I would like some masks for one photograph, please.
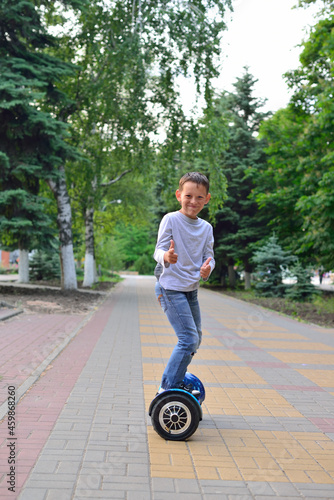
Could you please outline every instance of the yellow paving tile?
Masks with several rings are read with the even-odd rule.
[[[333,475],[334,471],[334,465],[333,456],[331,457],[324,458],[318,455],[316,455],[317,457],[317,461],[321,467],[322,467],[327,471]]]
[[[148,411],[149,407],[149,406],[157,391],[158,387],[159,384],[155,385],[144,385],[144,398],[146,411]]]
[[[256,384],[267,385],[266,381],[255,372],[251,367],[236,367],[219,366],[201,365],[197,364],[190,368],[194,374],[203,381],[208,384],[211,383],[229,383],[236,384],[234,383]]]
[[[291,469],[285,469],[285,473],[290,481],[294,483],[312,483],[312,481],[308,475],[304,471]]]
[[[331,478],[330,475],[325,472],[321,471],[307,470],[307,474],[309,475],[313,482],[317,483],[326,484],[334,484],[334,480],[332,476]]]
[[[140,326],[140,333],[154,334],[155,333],[174,333],[174,330],[170,326],[166,324],[166,326]]]
[[[279,469],[279,467],[277,463],[272,459],[267,457],[259,457],[255,456],[254,459],[258,468],[264,470],[266,469],[273,470]]]
[[[208,456],[198,456],[194,455],[193,450],[192,451],[193,461],[196,467],[196,468],[201,467],[208,467],[213,466],[218,467],[235,467],[235,463],[234,461],[230,456],[217,458],[219,457],[215,456],[214,457]]]
[[[219,474],[221,480],[228,481],[242,481],[243,479],[239,472],[237,468],[222,468],[218,467],[217,470]]]
[[[193,467],[183,466],[181,470],[180,467],[170,466],[159,466],[151,465],[151,477],[169,478],[182,479],[195,479],[196,477]]]
[[[160,438],[154,431],[152,427],[148,427],[148,442],[150,455],[151,477],[191,478],[195,478],[195,471],[192,462],[191,457],[188,452],[186,442],[178,442],[166,441]]]
[[[203,346],[196,354],[196,360],[207,360],[240,361],[240,358],[231,351],[226,349],[205,349]],[[169,358],[171,354],[174,347],[167,347],[143,346],[142,344],[142,356],[148,358]]]
[[[153,381],[160,382],[162,374],[164,370],[165,365],[162,363],[143,363],[143,380],[146,381]]]
[[[311,471],[309,470],[318,471],[322,471],[322,467],[313,460],[311,459],[301,459],[299,458],[298,460],[294,459],[283,458],[279,458],[278,461],[279,465],[285,470],[306,470]]]
[[[334,444],[331,440],[321,432],[307,433],[300,432],[294,433],[278,431],[258,431],[235,429],[203,429],[199,428],[189,441],[185,442],[164,441],[155,433],[152,427],[148,427],[151,473],[152,477],[166,477],[189,478],[238,481],[242,480],[253,481],[296,482],[322,484],[333,484],[334,480],[331,474],[332,468],[332,456],[330,450],[325,451],[326,444]],[[321,445],[322,451],[315,451],[317,442]]]
[[[173,347],[160,347],[142,346],[141,349],[143,358],[169,358],[173,350]]]
[[[300,350],[304,350],[321,351],[334,350],[334,348],[329,347],[325,344],[321,343],[309,342],[294,342],[284,341],[274,340],[276,341],[270,340],[267,341],[255,340],[250,341],[255,345],[263,349],[277,349]]]
[[[205,334],[203,330],[202,344],[201,342],[200,350],[201,349],[206,346],[222,346],[223,344],[216,338],[212,337],[209,333]]]
[[[219,480],[220,478],[219,474],[216,468],[214,467],[205,467],[200,466],[196,467],[196,474],[199,480]]]
[[[151,322],[155,322],[157,324],[164,324],[166,321],[168,324],[168,320],[166,316],[162,313],[163,314],[139,314],[139,322],[142,324],[147,324],[147,321]]]
[[[278,331],[274,332],[271,332],[266,330],[262,330],[254,329],[254,330],[247,332],[248,331],[238,332],[239,336],[243,337],[244,338],[259,338],[283,340],[305,340],[307,339],[303,336],[299,334],[287,333]]]
[[[321,387],[334,387],[334,370],[321,370],[303,369],[299,369],[295,371],[297,371],[302,375],[310,380],[317,385]],[[330,393],[333,395],[334,397],[334,393]]]
[[[286,363],[297,364],[320,364],[329,365],[334,364],[334,354],[321,354],[299,353],[295,353],[273,352],[269,352],[269,354],[275,357],[281,361]]]
[[[201,346],[195,356],[196,356],[195,360],[212,360],[235,361],[241,361],[241,359],[233,352],[227,349],[205,349],[204,345],[203,347]]]
[[[149,343],[154,344],[152,343],[161,344],[169,344],[174,345],[175,343],[175,333],[168,335],[141,335],[140,340],[141,338],[141,343]]]
[[[144,343],[169,344],[173,346],[177,343],[177,338],[174,332],[172,332],[168,335],[158,334],[153,335],[153,334],[149,335],[141,334],[141,342]],[[203,335],[202,342],[200,349],[207,346],[215,346],[219,347],[223,344],[217,339],[212,337]]]
[[[234,459],[239,469],[257,469],[258,467],[256,463],[253,458],[244,456],[242,457],[234,457]]]
[[[203,404],[203,409],[213,415],[239,415],[248,416],[252,415],[256,416],[295,417],[303,416],[275,390],[267,389],[231,388],[206,388],[206,398]]]
[[[285,472],[279,469],[270,470],[270,469],[263,470],[259,469],[241,469],[241,475],[245,481],[278,482],[288,482],[288,479],[286,477]]]
[[[222,316],[215,317],[216,320],[227,327],[234,330],[239,330],[242,332],[251,334],[254,332],[258,332],[262,331],[280,333],[289,333],[289,331],[283,328],[262,320],[259,316],[255,315],[249,316],[241,316],[238,313],[238,318],[234,320],[227,320]]]

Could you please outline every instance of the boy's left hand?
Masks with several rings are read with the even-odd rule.
[[[211,271],[211,267],[210,264],[209,264],[212,259],[210,256],[204,263],[200,269],[200,275],[203,279],[207,279],[209,276]]]

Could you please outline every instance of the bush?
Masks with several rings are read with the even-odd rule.
[[[319,294],[319,292],[314,286],[311,282],[312,272],[308,270],[303,268],[299,261],[295,266],[290,269],[291,275],[297,278],[297,282],[286,289],[286,297],[291,300],[301,302],[309,301],[314,299],[315,295]]]
[[[60,279],[61,275],[60,262],[59,255],[57,252],[49,251],[36,251],[31,258],[29,263],[30,271],[30,275],[31,279],[36,280],[45,280]]]
[[[138,258],[135,262],[134,266],[136,271],[140,274],[147,275],[153,275],[156,262],[151,258],[150,258],[146,255],[142,255],[142,256]]]
[[[269,238],[268,243],[258,250],[254,255],[253,260],[256,265],[255,271],[259,280],[255,286],[256,291],[261,295],[268,297],[283,297],[287,286],[282,281],[282,274],[284,267],[287,267],[295,258],[281,248],[277,241],[277,237],[274,235]]]

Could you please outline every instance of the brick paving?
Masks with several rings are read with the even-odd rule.
[[[154,297],[154,279],[146,277],[129,277],[115,288],[97,312],[82,325],[82,318],[31,317],[20,315],[6,322],[4,328],[6,340],[0,331],[0,371],[2,392],[10,384],[31,384],[17,406],[17,477],[15,494],[7,490],[8,429],[6,416],[0,424],[0,498],[6,500],[14,497],[22,500],[141,499],[150,500],[177,499],[262,500],[283,498],[288,499],[334,499],[334,331],[304,324],[243,302],[205,290],[199,291],[204,329],[203,343],[189,370],[201,378],[206,388],[206,399],[203,405],[204,418],[196,432],[187,442],[163,441],[153,430],[146,411],[159,383],[162,372],[175,342],[175,336]],[[40,362],[44,356],[50,364]],[[38,364],[45,371],[38,373]],[[31,372],[38,376],[31,380]]]

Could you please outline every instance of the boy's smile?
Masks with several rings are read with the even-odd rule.
[[[176,192],[176,199],[180,202],[181,206],[180,212],[190,218],[195,219],[197,218],[197,215],[209,201],[211,196],[206,190],[206,187],[201,184],[196,183],[191,181],[187,181],[183,186],[182,192],[178,189]]]

